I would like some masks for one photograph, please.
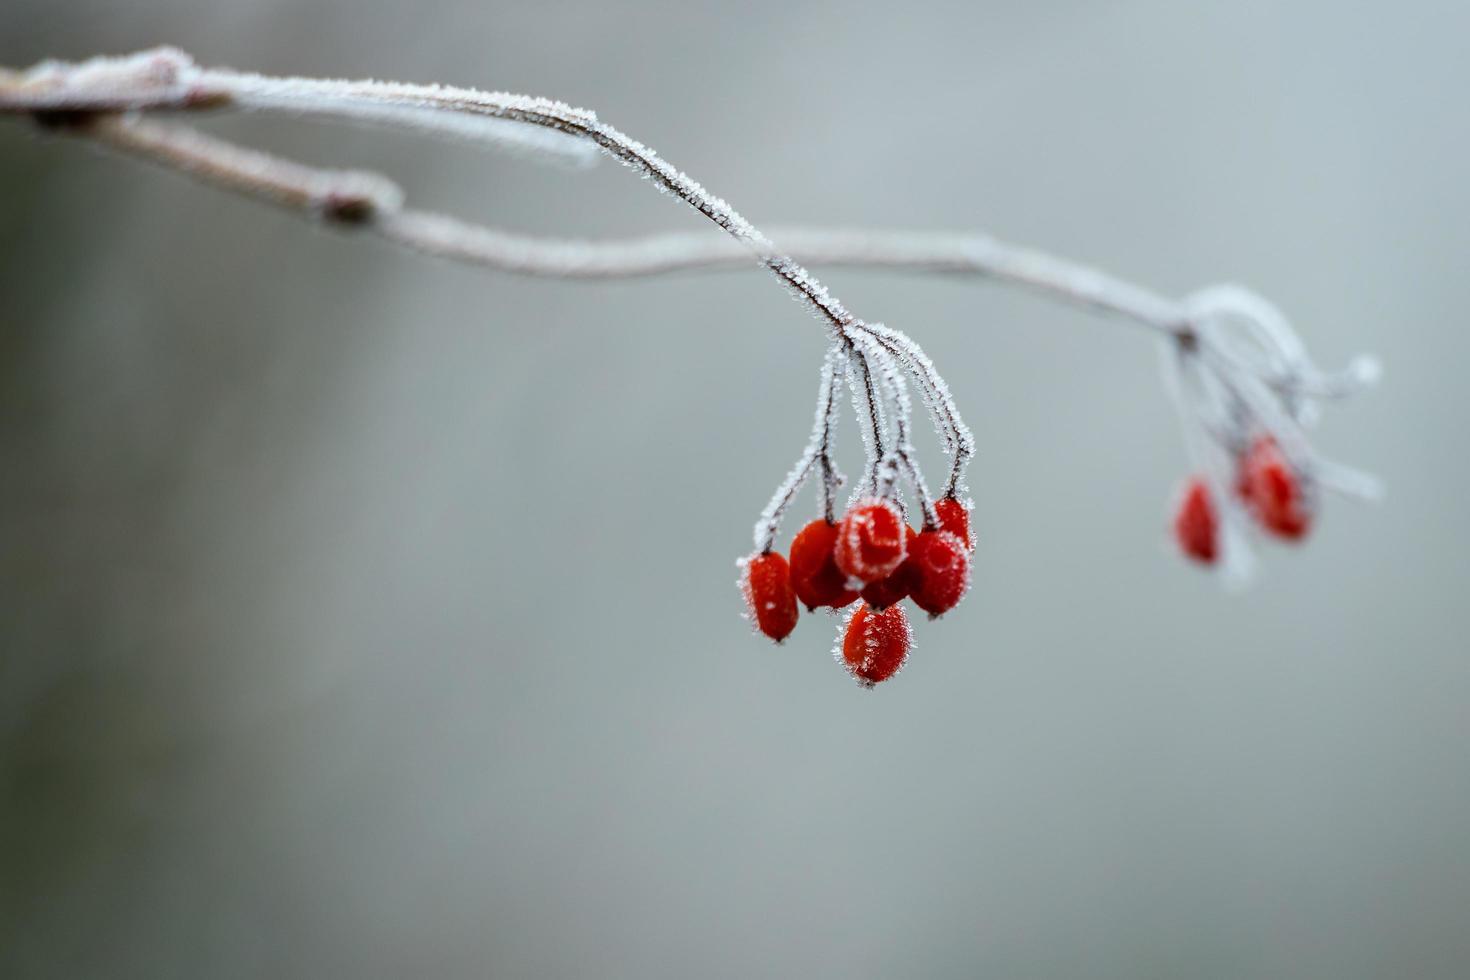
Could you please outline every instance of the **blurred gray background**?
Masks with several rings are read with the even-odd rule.
[[[762,222],[983,230],[1095,263],[1175,295],[1222,279],[1247,282],[1286,308],[1324,365],[1374,350],[1388,369],[1382,389],[1327,415],[1321,448],[1385,476],[1391,495],[1377,508],[1332,500],[1307,548],[1269,551],[1258,588],[1230,597],[1170,553],[1163,512],[1186,464],[1150,338],[1131,327],[987,284],[835,269],[824,277],[854,310],[914,332],[948,376],[981,446],[972,478],[981,543],[973,595],[941,624],[919,623],[917,656],[896,680],[866,694],[831,661],[832,621],[810,616],[782,649],[748,635],[732,581],[752,520],[806,438],[823,330],[756,270],[604,285],[530,281],[430,261],[339,234],[9,121],[0,126],[0,977],[1462,977],[1470,975],[1470,688],[1464,375],[1470,357],[1466,4],[1252,0],[866,5],[123,0],[6,0],[0,13],[0,64],[178,44],[204,62],[272,72],[450,82],[552,95],[594,108]],[[698,219],[611,164],[580,174],[389,134],[224,117],[208,127],[325,164],[384,168],[421,202],[529,231],[593,236],[699,227]]]

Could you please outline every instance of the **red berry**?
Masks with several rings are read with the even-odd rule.
[[[963,541],[967,549],[973,552],[974,544],[970,531],[970,514],[964,504],[954,497],[948,496],[935,502],[935,510],[939,519],[940,528],[957,536]]]
[[[1213,564],[1217,557],[1217,521],[1213,504],[1205,481],[1198,476],[1190,480],[1178,505],[1173,521],[1174,536],[1184,554],[1194,560],[1204,564]]]
[[[741,561],[742,573],[739,585],[757,629],[778,643],[792,632],[796,624],[799,613],[791,583],[787,561],[778,553],[773,551],[760,554],[754,554]]]
[[[909,554],[896,570],[886,577],[867,584],[861,591],[861,596],[871,609],[880,610],[897,603],[908,597],[913,590],[915,569],[912,562],[912,551],[914,543],[918,536],[911,526],[906,526],[906,549]]]
[[[793,539],[790,550],[790,578],[797,598],[811,610],[821,606],[842,607],[856,600],[857,593],[846,588],[846,575],[836,566],[834,552],[839,526],[824,519],[817,519],[804,526]]]
[[[1290,540],[1301,540],[1310,529],[1311,513],[1305,501],[1300,481],[1274,439],[1267,436],[1256,440],[1242,464],[1243,480],[1247,498],[1258,521],[1264,528],[1278,536]]]
[[[913,585],[911,597],[917,606],[934,616],[939,616],[955,607],[963,597],[969,585],[970,571],[969,553],[961,537],[944,530],[926,530],[917,537],[906,564],[913,568]]]
[[[892,676],[903,666],[911,645],[911,632],[902,607],[896,604],[881,611],[873,611],[865,604],[859,604],[848,620],[841,648],[843,662],[851,674],[864,686],[869,688]]]
[[[897,507],[890,500],[870,498],[851,507],[840,524],[834,555],[838,568],[849,577],[867,583],[887,577],[901,564],[906,554],[904,524]]]

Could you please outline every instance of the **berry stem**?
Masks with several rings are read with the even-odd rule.
[[[823,514],[829,523],[835,521],[835,492],[844,479],[831,457],[832,434],[837,420],[837,390],[848,368],[843,345],[833,342],[824,359],[811,438],[796,464],[768,503],[755,527],[756,548],[763,551],[770,550],[784,513],[810,474],[814,463],[821,467]]]

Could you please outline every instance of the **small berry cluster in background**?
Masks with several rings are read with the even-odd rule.
[[[1186,446],[1195,468],[1175,506],[1170,529],[1181,554],[1200,566],[1219,570],[1226,585],[1248,582],[1254,568],[1248,539],[1261,536],[1288,543],[1302,543],[1319,519],[1324,490],[1371,500],[1382,492],[1375,478],[1322,457],[1312,446],[1307,434],[1323,403],[1350,395],[1375,381],[1379,369],[1371,358],[1359,358],[1343,372],[1327,373],[1315,367],[1285,317],[1269,302],[1239,286],[1216,286],[1191,295],[1184,303],[1188,327],[1166,348],[1166,373],[1183,421]]]
[[[1269,535],[1288,542],[1299,542],[1305,538],[1312,524],[1314,501],[1309,499],[1303,482],[1270,436],[1259,436],[1238,462],[1238,473],[1233,485],[1234,495],[1250,512],[1258,526]],[[1173,524],[1174,535],[1183,555],[1206,566],[1214,564],[1219,556],[1219,522],[1206,479],[1197,475],[1191,477],[1176,508]]]

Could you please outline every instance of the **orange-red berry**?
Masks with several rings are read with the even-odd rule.
[[[873,611],[864,603],[859,603],[847,623],[841,646],[842,660],[849,671],[864,687],[870,687],[892,676],[903,666],[911,645],[911,632],[902,607],[896,604],[881,611]]]
[[[773,551],[752,555],[742,561],[741,590],[758,631],[779,643],[795,628],[799,613],[791,583],[787,561],[779,553]]]
[[[970,573],[969,552],[964,542],[959,536],[944,530],[927,530],[917,536],[906,564],[912,568],[913,585],[910,597],[918,607],[936,617],[955,607],[963,597],[969,585]]]
[[[963,541],[967,549],[973,552],[974,544],[970,529],[970,514],[964,504],[955,497],[947,496],[935,502],[935,510],[939,519],[940,528],[957,536]]]
[[[909,555],[894,571],[884,578],[868,583],[861,591],[861,597],[871,609],[880,610],[897,603],[910,595],[914,588],[915,568],[912,561],[912,549],[918,536],[911,526],[906,526],[906,549]]]
[[[790,550],[790,578],[796,597],[811,610],[821,606],[842,607],[856,600],[858,593],[847,588],[845,574],[835,565],[834,552],[840,526],[823,519],[817,519],[804,526],[793,539]]]
[[[1274,440],[1268,436],[1257,439],[1241,464],[1245,495],[1259,523],[1271,533],[1289,540],[1301,540],[1310,528],[1312,514],[1304,498],[1300,479]]]
[[[840,524],[834,554],[837,566],[845,574],[864,583],[870,583],[886,577],[898,568],[906,556],[905,525],[896,505],[886,499],[870,498],[859,502],[850,508]]]
[[[1179,547],[1187,557],[1204,564],[1214,564],[1218,554],[1218,529],[1216,515],[1207,485],[1201,477],[1193,477],[1188,483],[1178,505],[1173,521],[1173,532]]]

